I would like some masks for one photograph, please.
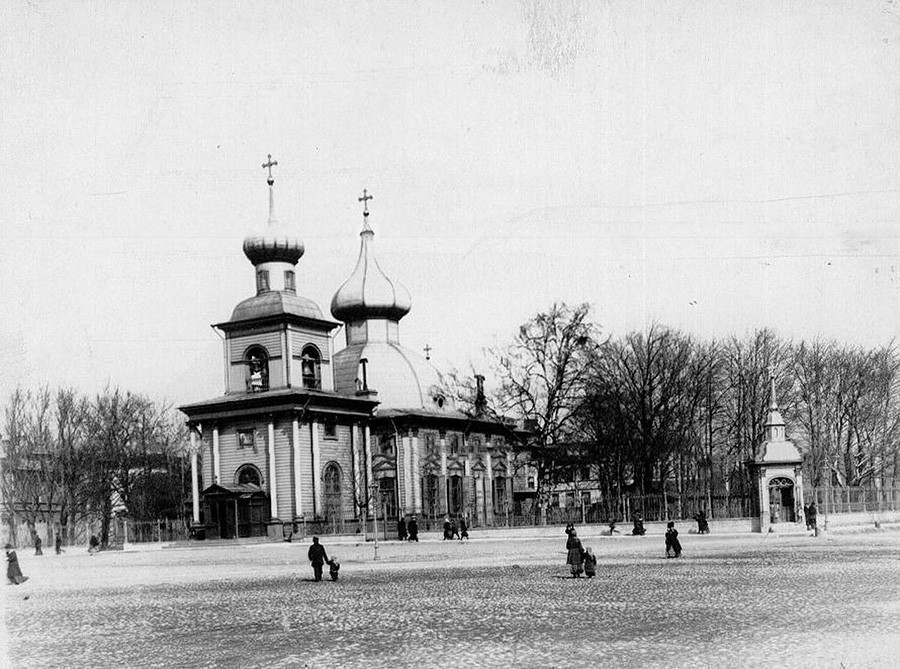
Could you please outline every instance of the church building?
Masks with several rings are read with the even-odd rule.
[[[269,215],[265,229],[244,239],[243,250],[254,269],[256,294],[238,303],[229,319],[214,326],[225,335],[225,394],[181,407],[191,432],[192,518],[194,527],[210,537],[281,536],[302,524],[311,532],[354,532],[371,519],[416,515],[423,529],[447,515],[466,516],[473,525],[505,524],[511,512],[514,456],[505,438],[506,427],[459,410],[443,390],[439,374],[429,361],[400,344],[400,320],[412,309],[409,292],[383,272],[374,256],[374,232],[369,222],[369,193],[363,192],[363,220],[357,266],[333,296],[329,319],[315,303],[299,294],[295,270],[306,248],[297,236],[275,216],[272,157],[262,166],[269,170]],[[333,335],[343,325],[345,347],[333,355]]]

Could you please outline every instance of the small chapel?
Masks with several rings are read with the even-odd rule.
[[[263,167],[268,170],[269,212],[267,221],[243,240],[243,252],[254,269],[255,294],[237,303],[229,319],[214,325],[224,336],[225,394],[179,407],[187,418],[191,444],[192,525],[198,537],[229,538],[260,536],[280,538],[303,528],[311,532],[355,532],[375,518],[397,521],[402,516],[417,516],[423,529],[447,515],[466,517],[474,525],[505,524],[512,509],[514,455],[508,439],[511,428],[485,418],[476,410],[470,413],[460,410],[443,389],[440,374],[427,359],[400,344],[400,322],[413,306],[409,291],[386,275],[376,260],[368,203],[373,197],[364,190],[359,252],[354,270],[334,294],[328,318],[314,301],[300,295],[295,269],[306,250],[295,229],[276,218],[273,167],[278,164],[270,157]],[[343,329],[344,342],[337,354],[334,333]]]

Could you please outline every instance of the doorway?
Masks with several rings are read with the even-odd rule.
[[[769,481],[769,490],[770,520],[773,523],[796,522],[795,512],[794,483],[790,478],[784,477],[777,477]]]

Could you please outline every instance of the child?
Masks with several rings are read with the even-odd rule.
[[[587,578],[595,577],[597,560],[593,554],[592,549],[589,547],[585,549],[584,558],[584,571]]]
[[[681,546],[678,538],[678,532],[675,528],[675,523],[671,520],[667,525],[667,530],[665,534],[666,550],[666,558],[674,557],[677,558],[681,556]]]
[[[340,565],[336,558],[332,555],[332,559],[327,562],[329,566],[329,573],[332,581],[337,581]]]

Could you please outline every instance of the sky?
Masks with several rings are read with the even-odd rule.
[[[276,158],[276,212],[307,245],[298,267],[298,291],[328,311],[332,296],[356,264],[362,220],[359,196],[367,188],[377,257],[386,274],[411,290],[414,308],[401,323],[401,343],[419,352],[428,344],[438,369],[483,367],[483,349],[508,344],[522,322],[556,302],[592,303],[594,319],[611,336],[661,323],[707,338],[742,334],[767,325],[790,339],[832,339],[870,347],[896,338],[900,273],[900,1],[844,2],[663,2],[551,0],[430,2],[40,2],[3,3],[0,25],[0,237],[0,397],[18,386],[74,387],[90,394],[112,384],[176,404],[214,397],[224,392],[221,337],[209,325],[228,320],[235,304],[254,293],[254,271],[240,249],[244,236],[263,227],[267,216],[266,155]]]

